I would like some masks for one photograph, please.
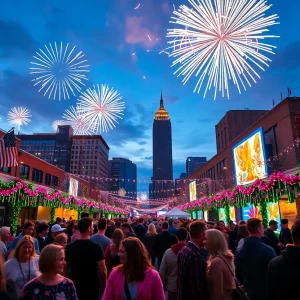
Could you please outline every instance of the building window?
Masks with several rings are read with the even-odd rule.
[[[11,173],[11,168],[9,167],[2,167],[4,168],[0,168],[0,172],[1,171],[5,173]]]
[[[29,175],[30,167],[27,165],[21,164],[20,167],[20,177],[23,179],[27,180],[29,179]]]
[[[45,185],[50,186],[51,184],[51,180],[52,176],[50,174],[46,173],[45,180]]]
[[[43,177],[43,172],[40,170],[33,168],[32,175],[32,181],[39,183],[42,183]]]
[[[52,186],[54,187],[58,187],[58,177],[54,176],[52,178]]]

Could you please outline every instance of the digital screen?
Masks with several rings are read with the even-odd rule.
[[[195,180],[191,182],[190,181],[189,188],[189,198],[190,202],[195,201],[196,199],[196,182]]]
[[[247,206],[242,208],[242,212],[243,220],[246,221],[251,218],[257,218],[262,220],[262,218],[259,207],[255,207],[254,205],[249,205]]]
[[[219,221],[223,220],[226,224],[226,216],[225,209],[223,208],[219,208],[218,215],[219,213]],[[236,220],[235,207],[230,207],[229,210],[230,215],[229,218],[231,221],[236,222]]]
[[[225,210],[224,208],[219,208],[218,213],[219,217],[219,221],[221,221],[221,220],[225,222],[226,219]]]
[[[198,220],[203,219],[203,212],[201,211],[197,211],[197,219],[200,219]]]
[[[266,178],[268,174],[267,171],[266,159],[264,141],[264,137],[262,128],[259,128],[246,138],[237,144],[232,148],[233,154],[234,172],[236,180],[236,185],[245,185],[254,182],[257,178],[260,179]]]
[[[277,221],[278,225],[278,229],[276,229],[280,231],[281,229],[280,225],[281,219],[280,215],[278,202],[276,203],[267,203],[267,207],[268,219],[269,221],[273,220]]]
[[[77,197],[78,195],[78,189],[79,183],[78,185],[78,180],[74,179],[75,178],[70,178],[69,181],[69,194],[75,196],[73,197]]]
[[[192,213],[192,219],[196,219],[197,217],[196,212],[194,210]]]
[[[208,219],[208,211],[204,211],[204,218],[206,221],[210,221]]]

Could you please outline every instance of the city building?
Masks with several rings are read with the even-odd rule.
[[[100,190],[107,190],[108,166],[109,147],[103,138],[99,135],[89,136],[85,136],[77,135],[72,137],[72,147],[70,165],[70,172],[77,175],[83,175],[91,180],[98,181]]]
[[[187,178],[187,177],[186,173],[181,173],[179,177],[179,179],[183,179]]]
[[[205,157],[188,157],[186,160],[186,177],[189,177],[207,162],[207,158]]]
[[[35,133],[30,135],[24,134],[17,135],[15,136],[21,140],[21,144],[20,148],[25,151],[39,158],[68,172],[70,171],[70,161],[73,130],[71,126],[63,125],[58,127],[57,133]]]
[[[124,158],[114,158],[111,160],[109,160],[109,176],[112,180],[109,184],[108,191],[118,192],[120,189],[124,189],[126,192],[125,198],[128,197],[136,199],[137,195],[137,169],[136,164],[129,160]]]
[[[163,100],[162,94],[161,93],[160,106],[155,115],[153,126],[153,182],[151,186],[151,190],[149,192],[149,198],[151,199],[164,198],[173,195],[172,189],[174,189],[173,180],[172,148],[172,131],[170,118],[168,112],[165,110]]]
[[[254,123],[266,114],[269,110],[250,110],[247,109],[243,110],[232,110],[228,111],[225,115],[215,127],[217,151],[218,152],[222,151],[225,148],[236,138]]]

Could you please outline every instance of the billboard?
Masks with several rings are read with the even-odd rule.
[[[218,212],[219,220],[219,221],[223,220],[222,221],[226,222],[226,216],[225,209],[223,208],[219,208]],[[229,210],[229,215],[230,213],[229,219],[234,222],[236,222],[236,220],[235,207],[230,207]]]
[[[244,221],[246,221],[251,218],[257,218],[262,220],[262,218],[259,207],[255,207],[254,205],[249,205],[242,208],[242,216]]]
[[[262,128],[259,128],[246,138],[237,144],[232,148],[233,155],[234,173],[236,180],[236,185],[245,185],[254,182],[257,178],[261,179],[266,178],[268,174],[267,171],[266,159],[264,141],[264,137]]]
[[[280,231],[281,229],[280,225],[281,221],[280,213],[279,210],[279,206],[278,202],[276,203],[269,203],[271,202],[267,203],[267,209],[268,219],[269,221],[274,220],[278,223],[278,229],[276,230]]]
[[[196,194],[196,182],[195,180],[189,183],[189,198],[190,202],[193,201],[195,201],[197,199]]]
[[[79,185],[78,180],[74,179],[75,178],[70,178],[69,181],[69,194],[75,196],[73,197],[77,197],[78,195],[78,187]]]
[[[199,210],[198,212],[197,210],[197,219],[199,220],[203,219],[203,212]]]

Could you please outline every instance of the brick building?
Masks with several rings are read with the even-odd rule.
[[[297,137],[294,128],[295,117],[297,112],[300,111],[300,97],[288,97],[281,102],[271,110],[264,113],[266,111],[261,111],[262,116],[257,121],[250,125],[241,133],[229,142],[228,138],[226,147],[219,146],[219,150],[217,154],[210,159],[206,164],[193,174],[189,178],[181,187],[181,194],[187,200],[190,179],[198,179],[197,190],[198,195],[201,192],[207,195],[211,195],[213,193],[217,193],[224,189],[233,187],[235,183],[235,178],[233,160],[232,147],[239,143],[260,127],[263,129],[266,153],[266,159],[269,159],[268,166],[268,173],[269,175],[277,171],[289,172],[289,170],[294,170],[300,161],[300,148],[295,147]],[[236,126],[235,122],[232,123],[228,122],[227,133],[232,132],[236,132],[234,126]],[[220,122],[216,127],[216,135],[218,140],[220,126]],[[300,202],[299,198],[294,206],[298,205],[298,214],[300,214]],[[204,189],[200,182],[210,182],[210,184],[206,184]]]

